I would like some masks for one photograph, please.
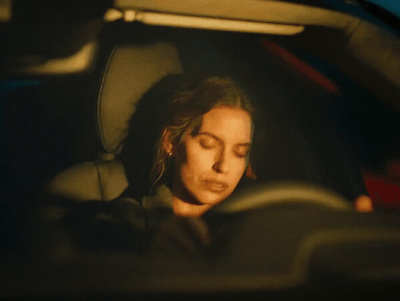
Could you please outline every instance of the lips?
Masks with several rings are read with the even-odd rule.
[[[228,187],[228,185],[227,183],[211,179],[206,179],[202,181],[207,190],[218,193],[224,192]]]

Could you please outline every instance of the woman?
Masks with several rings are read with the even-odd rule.
[[[228,197],[233,191],[245,172],[248,162],[253,130],[252,115],[252,107],[247,97],[232,79],[219,77],[211,77],[193,84],[185,84],[181,76],[168,76],[159,82],[141,99],[130,122],[129,134],[125,140],[121,158],[129,183],[128,189],[118,198],[109,202],[98,201],[84,202],[74,202],[59,200],[59,204],[66,213],[60,224],[59,234],[51,237],[73,237],[72,244],[82,249],[105,250],[124,250],[146,252],[150,249],[178,249],[190,249],[192,245],[208,245],[211,241],[207,226],[201,219],[191,218],[199,216]]]
[[[162,80],[142,99],[131,122],[130,133],[127,138],[121,156],[130,184],[129,194],[139,199],[150,190],[150,197],[145,197],[142,203],[143,207],[150,210],[155,207],[171,208],[176,216],[199,216],[228,197],[233,192],[243,175],[247,167],[253,131],[252,113],[253,109],[249,99],[232,79],[225,77],[211,77],[193,84],[182,84],[182,78],[174,76]],[[154,153],[150,160],[145,150],[152,144],[156,145]],[[149,170],[149,182],[143,183],[143,170]],[[140,161],[134,160],[140,157]]]

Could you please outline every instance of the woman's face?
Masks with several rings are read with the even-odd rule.
[[[196,216],[200,215],[229,196],[236,187],[246,168],[248,159],[248,154],[252,138],[252,121],[248,112],[240,108],[220,105],[203,115],[201,127],[198,131],[193,132],[193,128],[189,129],[183,138],[182,142],[174,151],[175,164],[173,182],[173,207],[175,214],[186,216]]]

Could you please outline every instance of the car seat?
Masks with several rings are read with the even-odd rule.
[[[127,134],[129,120],[135,111],[135,104],[151,87],[155,83],[165,76],[171,74],[182,74],[182,67],[177,50],[173,44],[168,42],[158,42],[153,44],[135,45],[119,45],[115,47],[110,56],[106,66],[99,91],[97,105],[97,125],[99,138],[103,148],[99,154],[98,158],[92,161],[84,162],[66,169],[50,180],[46,188],[46,193],[51,196],[83,201],[88,200],[101,200],[108,201],[116,198],[127,188],[128,183],[122,163],[118,160],[118,156],[123,146],[123,141]]]

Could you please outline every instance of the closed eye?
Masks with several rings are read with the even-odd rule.
[[[202,147],[206,149],[210,149],[216,147],[218,145],[218,141],[212,137],[203,135],[205,136],[200,137],[199,142]]]
[[[237,156],[239,158],[244,158],[248,155],[250,147],[249,145],[236,145],[233,150],[236,157]]]

